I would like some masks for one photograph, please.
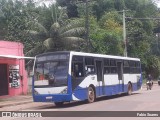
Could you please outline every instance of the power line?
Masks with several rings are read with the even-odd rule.
[[[142,19],[146,20],[144,19],[149,20],[156,20],[160,19],[160,18],[136,18],[130,17],[126,17],[124,18],[133,19],[140,19],[144,20]]]

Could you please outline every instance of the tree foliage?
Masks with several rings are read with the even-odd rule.
[[[40,43],[27,52],[27,55],[34,55],[36,49],[34,48],[39,48],[40,44],[42,49],[39,49],[40,52],[50,51],[67,50],[72,50],[76,48],[78,51],[79,47],[77,46],[81,45],[78,43],[82,42],[81,43],[85,42],[83,38],[81,38],[85,31],[84,27],[84,23],[83,19],[79,19],[73,20],[66,19],[66,15],[63,9],[61,7],[59,10],[58,6],[54,5],[52,5],[50,11],[51,9],[50,15],[51,13],[52,19],[50,25],[51,25],[49,28],[42,25],[42,24],[35,21],[31,21],[30,23],[32,27],[32,30],[27,31],[34,39],[39,41]]]
[[[119,15],[115,12],[109,13],[111,12],[107,13],[106,13],[97,24],[96,26],[92,25],[92,23],[94,24],[96,22],[95,20],[97,19],[92,19],[95,21],[91,23],[91,29],[93,29],[93,31],[91,31],[91,38],[93,42],[93,48],[94,46],[96,52],[106,54],[118,55],[122,55],[123,51],[122,33],[122,27],[117,19]]]

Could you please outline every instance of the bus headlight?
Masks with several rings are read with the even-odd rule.
[[[65,88],[62,92],[61,90],[61,94],[67,94],[67,88]]]

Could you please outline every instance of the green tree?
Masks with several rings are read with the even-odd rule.
[[[13,0],[15,1],[9,0],[0,0],[0,10],[2,14],[0,17],[0,21],[1,31],[3,33],[1,37],[1,39],[5,40],[16,41],[22,42],[25,46],[25,51],[30,45],[30,37],[25,34],[24,30],[30,29],[30,27],[27,23],[30,21],[34,20],[37,17],[35,9],[35,5],[33,1],[31,0],[26,1],[28,2],[23,2],[19,0]]]
[[[94,0],[96,1],[94,5],[93,6],[93,13],[96,17],[98,21],[103,15],[104,15],[105,11],[109,11],[114,10],[114,1],[112,0]]]
[[[141,58],[142,66],[143,66],[143,70],[147,73],[151,72],[149,69],[153,70],[153,71],[159,70],[159,65],[155,66],[151,64],[151,60],[147,58],[152,58],[153,56],[152,62],[155,60],[158,60],[156,56],[152,54],[152,44],[155,43],[155,37],[153,32],[154,26],[154,20],[144,19],[147,18],[152,18],[153,16],[157,16],[157,9],[155,5],[153,4],[151,0],[136,0],[131,2],[130,0],[125,0],[126,6],[126,7],[135,12],[127,12],[129,13],[128,15],[138,19],[126,19],[127,30],[127,41],[128,51],[128,55],[132,57],[137,57]],[[154,73],[156,74],[152,74],[154,77],[157,76],[155,71]],[[156,61],[154,62],[157,63]],[[158,71],[156,72],[159,73]]]
[[[79,49],[79,45],[84,42],[84,39],[82,38],[81,37],[85,31],[84,26],[84,20],[80,19],[70,20],[66,20],[66,15],[62,8],[59,9],[58,6],[54,5],[51,6],[52,13],[51,11],[52,20],[52,24],[50,28],[48,29],[44,26],[38,22],[30,22],[31,25],[34,26],[33,30],[28,31],[31,35],[32,33],[33,38],[37,39],[39,43],[35,46],[29,51],[25,54],[29,55],[33,56],[33,55],[47,51],[67,50],[72,50]],[[38,51],[38,53],[36,52],[34,51]]]
[[[104,54],[121,55],[122,55],[123,51],[122,33],[122,27],[118,21],[119,15],[118,16],[117,12],[109,12],[111,13],[106,13],[101,19],[99,22],[99,23],[100,24],[96,23],[95,18],[94,20],[93,18],[94,22],[91,22],[91,29],[95,29],[93,30],[91,30],[91,37],[90,35],[92,42],[93,46],[96,52],[102,53]]]
[[[63,7],[67,7],[67,14],[69,18],[78,17],[78,12],[77,7],[78,9],[77,5],[77,1],[79,0],[56,0],[59,6]]]
[[[155,79],[157,79],[159,77],[160,73],[160,57],[158,56],[156,56],[151,54],[146,56],[147,64],[145,67],[145,70],[146,74],[152,74]]]

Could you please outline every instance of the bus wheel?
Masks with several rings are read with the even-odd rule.
[[[128,83],[128,90],[127,94],[130,95],[132,94],[132,87],[131,83]]]
[[[63,102],[55,102],[55,104],[56,106],[61,107],[63,104]]]
[[[88,102],[91,103],[95,101],[95,93],[93,87],[89,87],[88,90]]]

